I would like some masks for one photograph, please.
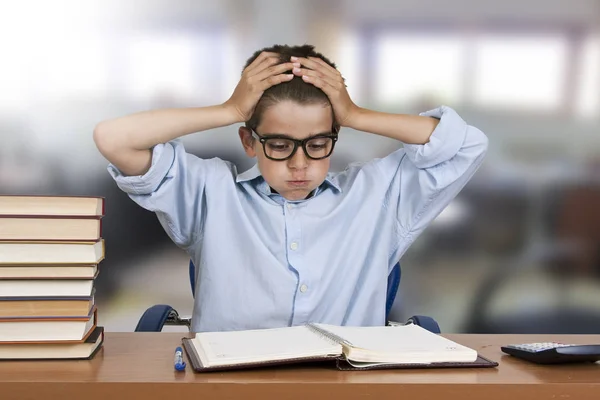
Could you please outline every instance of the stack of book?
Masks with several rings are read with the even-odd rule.
[[[104,242],[102,235],[101,225],[104,214],[104,199],[99,197],[61,196],[11,196],[0,196],[0,359],[89,359],[101,348],[104,338],[104,328],[98,325],[96,304],[94,300],[95,286],[99,263],[104,259]]]

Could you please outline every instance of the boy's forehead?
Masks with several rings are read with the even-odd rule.
[[[281,134],[300,139],[320,133],[330,133],[332,129],[333,119],[330,106],[325,106],[321,104],[308,104],[304,105],[290,102],[280,102],[266,109],[262,117],[258,130],[261,135]]]

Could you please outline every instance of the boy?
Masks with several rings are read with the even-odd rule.
[[[257,51],[247,62],[235,91],[225,103],[211,107],[148,111],[100,123],[93,133],[98,150],[110,161],[109,170],[119,187],[141,206],[156,213],[167,234],[180,247],[187,251],[197,268],[196,291],[192,325],[193,332],[269,328],[316,322],[344,325],[384,325],[388,273],[419,234],[447,206],[477,170],[487,150],[487,137],[479,130],[466,124],[452,109],[443,106],[418,116],[387,114],[360,108],[351,101],[336,65],[307,45],[294,47],[276,46]],[[247,156],[257,158],[256,166],[238,175],[235,165],[217,158],[202,159],[186,153],[177,137],[235,123],[244,123],[238,133]],[[353,165],[340,173],[329,173],[329,163],[341,126],[398,139],[405,147],[363,165]]]

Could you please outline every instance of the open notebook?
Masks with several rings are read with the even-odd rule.
[[[194,370],[198,372],[206,372],[216,370],[239,369],[281,364],[291,364],[305,362],[334,361],[338,369],[426,368],[437,367],[493,367],[499,364],[479,356],[476,351],[414,325],[375,327],[355,327],[320,324],[309,324],[304,326],[238,331],[196,333],[194,337],[182,339],[183,345]]]

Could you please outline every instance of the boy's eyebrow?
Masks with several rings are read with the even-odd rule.
[[[305,140],[303,139],[296,139],[286,134],[278,133],[267,133],[267,134],[260,135],[265,138],[273,138],[271,137],[280,138],[285,138],[293,140]],[[306,139],[312,138],[314,137],[333,134],[334,132],[330,131],[326,131],[324,132],[323,132],[308,136]]]

